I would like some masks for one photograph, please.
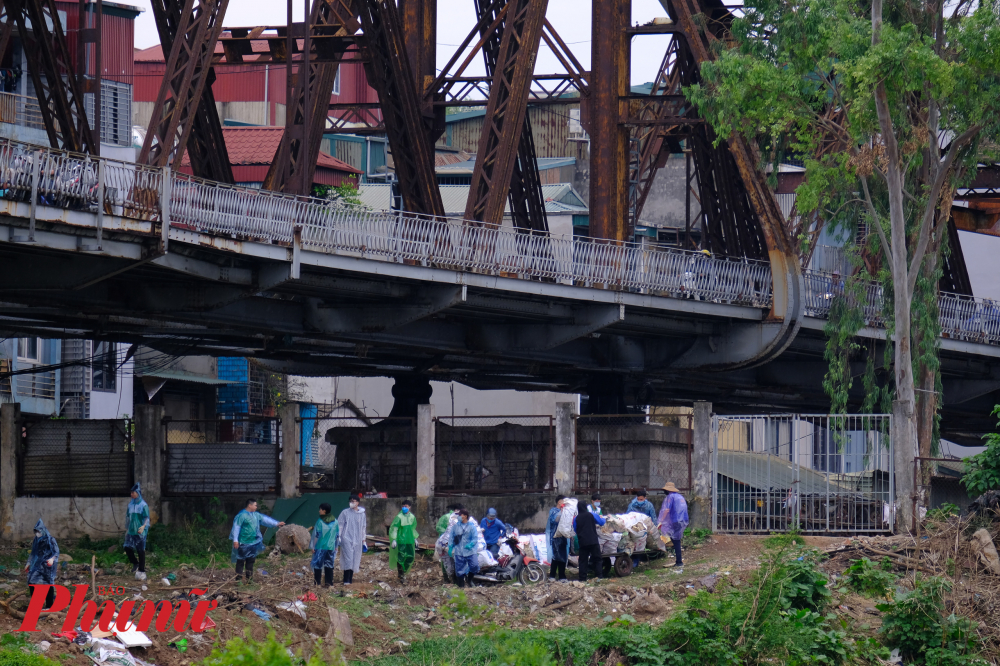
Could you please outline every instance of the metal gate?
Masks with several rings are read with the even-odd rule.
[[[24,452],[20,459],[19,489],[21,495],[47,496],[93,496],[128,495],[133,483],[133,452],[130,421],[124,420],[54,419],[24,423]]]
[[[552,488],[552,477],[554,469],[554,418],[550,416],[449,416],[436,418],[435,495],[464,494],[517,494],[527,492],[541,492]]]
[[[795,530],[814,533],[889,532],[894,520],[894,497],[890,415],[803,415],[713,416],[713,527],[716,532],[743,533],[765,533]]]
[[[280,482],[281,420],[266,417],[237,419],[197,420],[169,420],[164,423],[167,452],[164,491],[164,495],[207,495],[237,493],[253,494],[277,492]]]

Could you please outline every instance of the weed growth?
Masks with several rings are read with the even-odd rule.
[[[21,633],[12,633],[0,636],[0,666],[57,666],[58,663],[37,653],[36,649],[27,639],[26,635]]]
[[[301,653],[293,653],[285,642],[279,641],[272,632],[263,642],[250,639],[236,638],[227,642],[222,648],[216,647],[209,656],[199,666],[343,666],[345,662],[338,651],[334,651],[329,655],[324,655],[324,646],[320,643],[308,659],[304,658]]]
[[[886,557],[882,561],[877,563],[866,558],[852,561],[851,565],[845,572],[847,579],[847,587],[869,598],[891,598],[897,577],[892,571],[892,564],[890,558]]]

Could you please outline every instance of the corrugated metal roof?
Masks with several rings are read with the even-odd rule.
[[[717,473],[759,490],[795,488],[800,494],[825,492],[829,491],[846,492],[850,490],[830,480],[824,474],[802,467],[798,467],[796,479],[796,469],[791,462],[770,454],[744,451],[718,451],[717,456],[718,463]]]
[[[435,171],[437,175],[472,175],[475,165],[475,156],[470,159],[444,164],[437,164]],[[552,157],[548,158],[536,158],[537,168],[539,171],[575,165],[576,161],[576,157]]]
[[[547,213],[556,213],[588,214],[588,209],[582,198],[573,188],[571,184],[563,183],[554,185],[542,185],[542,191]],[[464,216],[470,185],[439,185],[446,216]],[[359,197],[364,205],[374,210],[390,210],[391,185],[385,184],[360,184],[359,189]],[[509,213],[509,202],[504,211]]]

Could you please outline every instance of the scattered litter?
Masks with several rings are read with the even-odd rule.
[[[388,583],[380,581],[378,584],[381,588],[387,591],[391,591],[391,587]]]
[[[309,591],[297,598],[301,601],[308,602],[313,601],[317,601],[318,597],[311,591]]]
[[[297,600],[293,602],[286,602],[278,604],[276,608],[289,611],[294,613],[304,620],[306,619],[306,605],[301,601]]]
[[[390,619],[388,623],[391,625],[395,625],[395,620],[391,619]]]
[[[258,572],[263,576],[267,576],[269,575],[267,571],[262,569]]]
[[[304,574],[301,572],[297,572],[294,574],[298,577],[304,577]]]
[[[146,585],[142,585],[141,588],[142,591],[147,591],[147,589],[148,589]]]
[[[106,664],[113,666],[137,666],[134,659],[127,651],[109,649],[102,647],[98,647],[97,649],[85,652],[95,663]]]
[[[182,653],[187,651],[188,646],[188,642],[186,638],[182,639],[174,642],[168,643],[168,647],[173,647]]]
[[[177,575],[171,572],[167,574],[166,579],[172,582],[176,581],[177,579]]]
[[[116,632],[115,636],[128,648],[137,647],[148,647],[152,646],[152,642],[144,633],[137,630],[129,623],[128,630],[120,632]]]
[[[170,586],[171,583],[169,579],[164,577],[164,578],[161,579],[161,583],[166,586]]]
[[[46,652],[51,646],[51,642],[43,640],[37,644],[37,648],[39,652]]]
[[[57,633],[52,633],[52,637],[64,638],[71,642],[73,642],[78,637],[78,632],[70,630],[66,631],[62,631]]]
[[[421,628],[422,629],[426,630],[430,630],[431,626],[424,622],[419,620],[413,620],[412,624]]]
[[[199,628],[191,627],[192,631],[203,632],[209,629],[215,628],[217,626],[215,622],[209,617],[205,615],[203,622]]]
[[[269,622],[272,618],[270,614],[258,608],[254,608],[253,611],[256,615],[265,621]]]

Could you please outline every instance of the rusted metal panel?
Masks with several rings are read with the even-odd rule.
[[[631,15],[631,0],[595,0],[592,4],[592,24],[601,28],[593,31],[589,107],[589,130],[591,142],[590,217],[590,233],[592,237],[620,241],[626,240],[628,194],[625,175],[628,167],[628,129],[619,122],[622,117],[621,100],[629,91],[630,57],[630,40],[626,31],[629,27]]]
[[[338,159],[359,168],[363,161],[363,155],[366,144],[358,141],[344,141],[334,140],[333,143],[331,154]]]
[[[535,146],[536,157],[541,158],[575,156],[577,151],[570,139],[570,110],[579,109],[579,103],[556,106],[529,106],[528,110]],[[449,123],[448,135],[441,138],[437,143],[468,152],[475,152],[478,147],[478,142],[482,129],[483,117],[479,116]]]

